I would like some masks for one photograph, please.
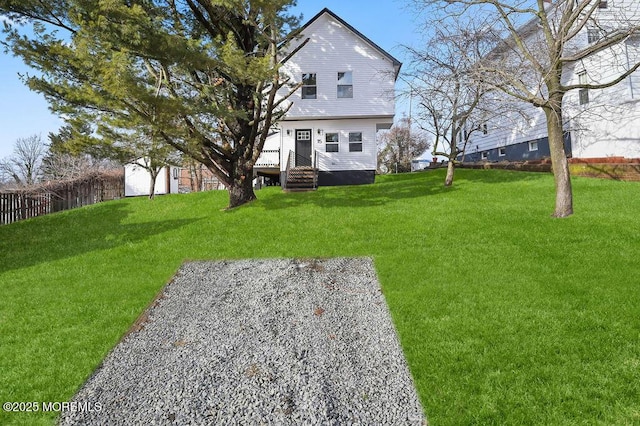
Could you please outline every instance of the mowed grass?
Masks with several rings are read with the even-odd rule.
[[[228,199],[225,192],[162,196],[151,202],[143,198],[120,200],[0,227],[0,401],[67,401],[186,259],[372,256],[428,419],[433,425],[500,424],[570,425],[575,424],[640,424],[640,184],[574,178],[575,216],[563,220],[553,219],[553,180],[551,175],[489,170],[459,170],[453,189],[443,189],[443,171],[381,177],[371,186],[321,188],[313,193],[282,193],[277,187],[258,191],[259,201],[232,211],[223,211]],[[52,424],[57,413],[0,413],[0,424]]]

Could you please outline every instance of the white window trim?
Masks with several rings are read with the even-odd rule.
[[[340,152],[340,132],[336,131],[329,131],[325,132],[325,152],[332,154],[339,152]],[[326,140],[329,134],[334,134],[338,136],[338,140],[336,141],[328,141]],[[338,149],[335,151],[328,151],[329,146],[333,147],[334,146]]]
[[[315,72],[309,72],[307,73],[302,73],[302,78],[303,76],[302,83],[303,83],[300,89],[301,90],[300,95],[301,99],[306,100],[313,100],[317,99],[318,95],[318,90],[317,73]],[[315,77],[315,85],[305,85],[304,82],[304,75],[314,75]],[[309,87],[314,87],[315,89],[315,96],[313,97],[305,97],[304,94],[304,89]]]
[[[337,99],[353,99],[354,92],[353,81],[353,71],[351,70],[348,70],[344,71],[338,71],[336,75],[337,76],[339,76],[339,74],[348,74],[350,83],[348,84],[340,84],[340,80],[339,78],[337,79],[336,92]],[[340,87],[351,87],[351,96],[339,96],[340,92]]]
[[[581,84],[588,84],[588,77],[587,72],[586,70],[582,70],[578,72],[577,73],[578,79],[578,83]]]
[[[365,148],[364,143],[364,132],[362,131],[348,131],[347,134],[347,139],[349,144],[348,148],[348,152],[354,152],[361,153],[365,151],[364,148]],[[361,150],[357,151],[353,151],[351,148],[351,144],[360,144],[361,146]],[[351,134],[357,134],[359,133],[360,135],[360,140],[358,141],[351,141]]]

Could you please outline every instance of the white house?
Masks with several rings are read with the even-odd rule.
[[[569,156],[576,158],[596,158],[615,157],[640,158],[640,70],[613,87],[598,90],[588,89],[574,90],[567,93],[564,98],[563,109],[566,135],[565,140],[565,149]],[[475,132],[470,136],[465,155],[465,161],[511,161],[539,159],[550,156],[545,117],[542,109],[521,102],[517,109],[484,123],[481,132]],[[640,36],[629,37],[618,46],[591,55],[585,60],[566,66],[563,73],[563,84],[586,83],[596,84],[610,81],[640,59]],[[599,1],[593,24],[584,28],[572,41],[577,49],[597,43],[603,32],[611,32],[623,20],[640,23],[640,11],[637,0]],[[541,29],[533,21],[522,27],[534,38]]]
[[[125,165],[125,196],[146,196],[150,195],[151,177],[147,169],[135,163]],[[158,175],[154,186],[156,195],[174,193],[178,193],[180,168],[173,166],[162,168]],[[141,158],[139,162],[144,161]]]
[[[254,168],[256,175],[279,179],[282,185],[289,188],[329,185],[373,183],[377,164],[377,138],[379,130],[388,129],[392,126],[395,113],[395,83],[401,67],[400,62],[331,11],[325,8],[303,26],[298,37],[293,40],[284,48],[285,52],[295,52],[283,65],[282,72],[291,78],[291,84],[302,83],[301,87],[287,101],[291,106],[285,118],[273,129]],[[150,174],[140,167],[128,166],[125,176],[127,195],[148,195]],[[172,170],[163,170],[156,184],[157,194],[177,192]],[[291,90],[285,86],[279,94],[283,97]]]
[[[302,83],[302,87],[288,99],[292,105],[285,118],[279,123],[275,132],[268,138],[261,158],[256,165],[257,172],[267,174],[276,161],[264,159],[279,151],[278,171],[283,186],[294,187],[293,176],[305,167],[317,172],[317,185],[361,184],[373,182],[377,163],[377,135],[379,130],[391,128],[395,112],[395,83],[401,66],[400,62],[331,11],[325,8],[302,27],[300,36],[291,42],[287,48],[288,52],[295,52],[283,66],[283,72],[291,78],[292,84]],[[288,92],[284,87],[281,97]]]

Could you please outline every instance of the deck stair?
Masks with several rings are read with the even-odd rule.
[[[317,189],[317,183],[318,169],[308,166],[298,166],[290,168],[287,174],[285,189],[288,191],[312,191]]]

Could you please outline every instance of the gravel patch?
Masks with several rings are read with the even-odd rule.
[[[71,401],[76,411],[65,411],[59,420],[60,424],[123,425],[154,424],[160,425],[213,424],[337,425],[358,424],[423,425],[426,421],[401,349],[371,259],[295,259],[192,262],[184,264],[134,330],[117,345]]]

